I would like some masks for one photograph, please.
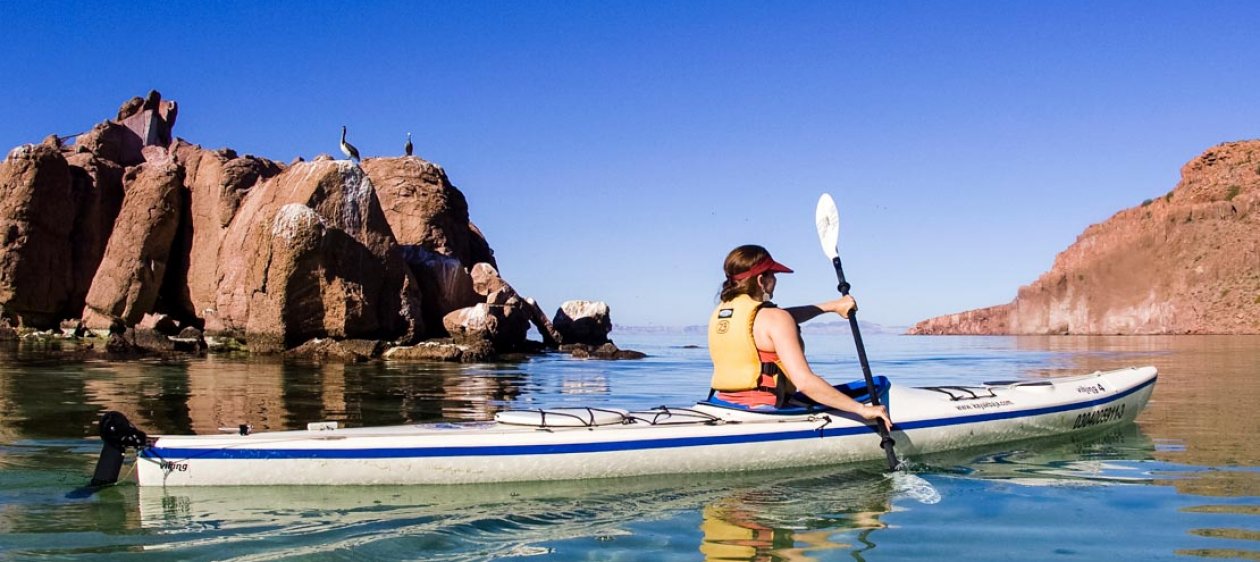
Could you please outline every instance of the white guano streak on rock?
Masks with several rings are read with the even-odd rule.
[[[572,318],[588,317],[600,315],[607,315],[609,312],[607,304],[601,301],[573,300],[575,301],[565,301],[561,306],[562,310]]]
[[[336,161],[343,180],[343,187],[340,222],[347,233],[357,237],[363,227],[363,214],[369,206],[370,197],[373,186],[367,176],[359,166],[350,161]]]
[[[29,157],[33,151],[34,145],[30,144],[25,144],[14,148],[6,155],[5,161]]]
[[[290,203],[282,207],[276,214],[273,220],[272,235],[276,237],[281,237],[289,241],[293,240],[297,235],[299,228],[307,228],[317,225],[323,225],[324,221],[313,209],[298,203]]]

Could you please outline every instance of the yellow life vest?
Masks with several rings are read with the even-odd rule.
[[[708,326],[708,345],[714,368],[711,389],[731,392],[758,389],[763,366],[753,338],[753,324],[757,313],[762,307],[774,305],[756,300],[747,295],[740,295],[729,301],[721,302],[714,311]]]

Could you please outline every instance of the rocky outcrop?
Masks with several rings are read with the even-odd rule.
[[[467,201],[438,165],[416,158],[369,158],[360,165],[321,154],[308,163],[297,157],[289,166],[226,149],[210,150],[172,137],[178,106],[154,91],[123,103],[114,119],[102,122],[70,142],[52,134],[41,144],[18,147],[0,165],[0,325],[45,337],[84,339],[79,348],[128,354],[234,350],[277,351],[298,347],[291,356],[320,360],[375,358],[393,344],[392,359],[481,361],[498,352],[532,352],[557,346],[563,339],[532,299],[525,298],[499,276],[491,248],[469,217]],[[525,340],[531,323],[542,333],[545,345]],[[419,338],[445,338],[416,345]]]
[[[89,152],[73,152],[66,155],[72,178],[73,204],[77,212],[71,236],[72,243],[72,266],[73,288],[67,310],[61,315],[66,318],[79,318],[93,279],[103,257],[124,199],[124,168],[116,163],[99,157]]]
[[[439,166],[414,156],[396,158],[368,158],[361,165],[376,187],[381,206],[399,244],[420,246],[438,254],[458,259],[467,268],[483,262],[497,267],[492,251],[481,232],[470,220],[467,202],[463,193],[451,184],[444,170]]]
[[[565,343],[577,343],[598,346],[609,342],[608,335],[611,331],[612,327],[609,308],[606,303],[597,301],[573,300],[564,302],[557,311],[552,322],[556,330],[560,335]]]
[[[940,335],[963,334],[975,335],[990,334],[1011,334],[1010,322],[1012,305],[1007,304],[957,313],[939,317],[917,324],[910,329],[910,333],[916,335]]]
[[[179,223],[183,192],[184,169],[169,157],[164,157],[129,169],[124,179],[126,194],[111,237],[87,295],[83,319],[88,329],[108,329],[117,319],[129,326],[137,324],[144,315],[154,309],[170,255],[172,245]]]
[[[413,342],[422,333],[420,295],[417,283],[405,264],[377,200],[372,183],[358,166],[348,161],[321,161],[297,164],[252,190],[242,203],[225,234],[218,261],[219,280],[212,309],[205,314],[207,333],[243,332],[253,349],[272,351],[295,345],[315,337],[400,339]]]
[[[173,151],[186,170],[185,184],[188,198],[186,219],[181,226],[181,238],[177,242],[183,260],[176,264],[164,293],[171,300],[167,308],[195,318],[204,318],[205,311],[214,309],[216,294],[220,278],[219,257],[224,237],[244,198],[257,184],[279,174],[284,168],[278,163],[248,155],[241,157],[230,149],[208,150],[178,139],[173,146]]]
[[[15,314],[21,325],[42,328],[55,327],[70,306],[70,299],[74,290],[72,233],[76,217],[71,173],[68,163],[57,148],[46,145],[25,145],[10,152],[0,167],[0,253],[0,304],[7,314]]]
[[[467,203],[463,194],[451,184],[444,170],[439,166],[414,156],[396,158],[369,158],[362,163],[363,169],[371,178],[387,220],[399,243],[403,245],[405,259],[422,287],[424,316],[427,337],[446,336],[443,319],[452,312],[475,305],[480,299],[472,289],[469,269],[479,262],[494,265],[493,252],[480,232],[470,220]]]
[[[1088,227],[1075,243],[1057,256],[1052,268],[1033,283],[1020,289],[1013,303],[925,320],[910,329],[915,334],[1260,334],[1260,140],[1219,144],[1188,163],[1181,170],[1181,182],[1169,193],[1120,212],[1104,222]]]
[[[423,321],[426,328],[425,337],[443,337],[448,335],[444,327],[443,318],[454,311],[474,305],[484,300],[483,296],[474,291],[472,278],[467,268],[456,258],[437,253],[420,245],[402,245],[401,250],[404,260],[419,283],[422,296]]]
[[[472,269],[470,276],[473,293],[484,297],[484,301],[472,306],[450,312],[443,319],[443,324],[448,334],[458,342],[487,341],[499,352],[517,351],[526,347],[526,339],[531,323],[538,329],[547,347],[554,347],[560,343],[561,337],[534,300],[520,296],[514,288],[501,278],[497,270],[488,263],[478,263]]]
[[[455,342],[464,343],[487,341],[497,350],[510,351],[519,347],[526,339],[530,324],[528,315],[519,305],[505,303],[499,304],[480,303],[476,305],[451,312],[443,320],[444,326]]]
[[[177,112],[177,104],[173,101],[163,101],[158,91],[150,91],[146,98],[133,98],[121,106],[116,120],[102,122],[76,140],[77,149],[93,153],[104,159],[126,166],[136,165],[145,161],[143,150],[146,146],[169,146],[172,140],[172,132]]]

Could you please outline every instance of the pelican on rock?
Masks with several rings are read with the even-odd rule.
[[[340,150],[346,157],[358,163],[360,159],[359,153],[356,147],[346,141],[346,126],[343,125],[340,143]]]
[[[411,138],[413,133],[409,132],[407,134],[407,140],[404,146],[405,156],[413,156],[413,146]]]

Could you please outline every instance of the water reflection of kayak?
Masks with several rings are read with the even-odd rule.
[[[1156,445],[1134,424],[1121,424],[1102,431],[1085,434],[1074,434],[1010,444],[999,449],[971,448],[935,454],[921,460],[923,469],[938,474],[1000,481],[1029,486],[1092,486],[1134,483],[1148,483],[1153,481],[1148,469],[1129,462],[1117,463],[1114,459],[1129,461],[1151,460]]]
[[[717,529],[741,502],[754,511],[749,517],[786,529],[805,527],[839,530],[853,526],[845,513],[884,513],[891,502],[884,476],[873,472],[833,467],[814,467],[788,475],[769,473],[714,475],[674,475],[593,480],[440,486],[312,486],[198,487],[138,487],[140,525],[169,539],[149,548],[181,551],[226,547],[232,543],[301,543],[313,553],[406,537],[440,536],[473,544],[487,557],[536,552],[539,544],[583,537],[612,537],[626,534],[625,525],[669,518],[713,506],[717,512],[706,514],[708,530]],[[870,518],[865,516],[852,520],[863,526]]]
[[[878,436],[867,423],[833,411],[798,408],[767,413],[742,410],[709,400],[684,409],[661,408],[634,412],[594,409],[504,412],[494,422],[416,425],[349,429],[317,425],[309,430],[214,436],[161,436],[141,450],[137,470],[140,486],[355,484],[449,484],[626,477],[655,474],[762,470],[882,459]],[[876,385],[897,424],[893,433],[900,454],[911,455],[1024,439],[1093,431],[1134,419],[1150,397],[1157,375],[1153,366],[1058,379],[994,383],[977,386],[902,387],[881,378]],[[860,399],[869,391],[859,382],[840,387]]]

